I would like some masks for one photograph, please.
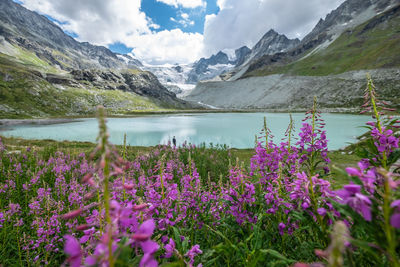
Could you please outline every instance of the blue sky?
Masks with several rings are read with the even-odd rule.
[[[177,8],[155,0],[142,0],[141,5],[141,9],[152,21],[154,23],[161,26],[153,31],[159,32],[165,30],[181,29],[183,32],[190,33],[198,33],[203,34],[204,30],[205,16],[218,13],[219,9],[215,0],[206,0],[206,7],[188,8],[179,7]],[[117,42],[107,46],[108,48],[114,52],[124,54],[129,53],[132,49],[121,43]],[[182,18],[181,14],[188,14],[189,16],[188,21],[193,21],[193,25],[188,23],[186,24],[179,23]]]
[[[213,14],[217,14],[219,10],[216,4],[216,0],[207,0],[206,3],[207,3],[206,8],[198,7],[193,9],[180,7],[176,8],[167,4],[153,0],[142,0],[141,5],[141,9],[152,21],[160,26],[159,31],[164,30],[171,30],[176,28],[180,28],[183,32],[192,32],[203,33],[204,29],[205,15]],[[172,21],[171,18],[179,20],[182,13],[188,14],[190,20],[195,21],[193,26],[188,25],[186,27],[179,23]]]
[[[230,52],[245,45],[251,49],[268,30],[273,29],[292,38],[303,38],[316,24],[320,18],[324,18],[331,11],[339,6],[345,0],[194,0],[14,0],[29,9],[44,15],[57,24],[68,34],[79,41],[105,46],[116,52],[124,54],[130,54],[146,64],[157,65],[180,63],[184,64],[191,63],[203,57],[208,57],[222,50]]]
[[[181,7],[177,8],[155,0],[142,0],[141,5],[141,10],[156,24],[161,27],[153,30],[155,31],[172,30],[178,28],[187,33],[198,33],[203,34],[204,31],[205,15],[214,14],[218,13],[219,9],[215,0],[206,0],[207,4],[205,8],[201,7],[195,8],[194,9]],[[121,43],[117,42],[107,46],[108,48],[114,52],[124,54],[129,53],[132,49]],[[193,26],[189,24],[183,25],[178,21],[182,19],[181,15],[182,13],[189,14],[189,20],[194,22]],[[176,21],[171,20],[173,17]]]

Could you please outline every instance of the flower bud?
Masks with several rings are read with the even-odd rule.
[[[91,227],[89,226],[91,225],[85,224],[81,224],[83,225],[78,225],[76,228],[77,231],[83,231]]]
[[[123,187],[127,190],[132,190],[134,186],[133,184],[124,184]]]
[[[73,211],[72,211],[63,215],[62,216],[63,219],[65,220],[72,219],[78,216],[82,213],[83,210],[82,209],[78,209]]]
[[[144,209],[148,207],[148,204],[146,203],[142,203],[144,204],[135,205],[133,206],[133,210],[135,211],[139,211]]]

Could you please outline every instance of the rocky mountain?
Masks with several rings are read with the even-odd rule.
[[[10,0],[0,0],[0,82],[2,99],[0,95],[0,113],[5,114],[18,112],[18,102],[16,98],[25,99],[32,92],[39,88],[60,95],[53,98],[57,99],[66,94],[65,89],[75,93],[79,90],[79,98],[91,95],[109,95],[103,90],[114,90],[119,91],[116,95],[133,100],[124,102],[127,110],[141,110],[146,108],[139,106],[135,106],[137,102],[145,103],[148,109],[173,108],[190,107],[188,103],[178,99],[174,93],[167,90],[151,72],[140,70],[142,63],[133,57],[114,53],[105,47],[92,45],[86,42],[79,42],[64,33],[62,29],[45,17],[29,10]],[[93,108],[98,104],[113,106],[121,106],[114,99],[97,99],[88,105]],[[61,115],[74,114],[76,115],[89,112],[85,109],[68,109],[57,107]],[[18,90],[18,96],[7,90],[15,90],[17,81],[29,87]],[[31,103],[40,109],[43,103]],[[84,102],[88,99],[76,99],[77,102]],[[34,111],[41,116],[45,114]],[[83,91],[98,90],[89,92]]]
[[[290,50],[295,47],[300,43],[300,39],[288,39],[285,35],[277,33],[275,30],[272,29],[266,33],[256,44],[251,50],[249,57],[250,60],[256,60],[265,55],[272,55],[280,52],[284,52]]]
[[[226,75],[231,75],[232,72],[238,72],[247,63],[258,59],[265,55],[270,55],[275,53],[288,51],[300,43],[299,39],[288,39],[285,35],[280,34],[273,30],[270,30],[260,39],[252,49],[245,46],[239,48],[234,51],[234,56],[230,58],[227,53],[220,51],[208,58],[202,58],[192,64],[168,66],[146,66],[143,68],[154,73],[167,88],[176,93],[181,97],[187,95],[199,81],[215,80],[219,80]]]
[[[11,0],[2,0],[0,3],[0,35],[8,42],[17,46],[32,51],[39,57],[47,61],[58,68],[64,70],[87,68],[120,68],[125,67],[114,53],[105,47],[92,45],[86,42],[80,43],[73,38],[65,34],[62,29],[45,17],[29,10],[16,3]]]
[[[199,81],[210,80],[222,74],[232,71],[236,66],[236,69],[240,69],[242,65],[244,65],[250,61],[254,61],[266,55],[272,55],[279,52],[285,52],[290,50],[297,46],[301,41],[298,39],[288,39],[285,35],[277,33],[275,30],[271,29],[256,43],[252,49],[250,49],[246,46],[244,46],[235,50],[235,54],[236,58],[230,60],[227,54],[221,51],[207,59],[203,58],[193,64],[193,68],[188,77],[188,83],[196,83]]]
[[[175,93],[180,97],[187,95],[195,86],[200,81],[211,80],[226,72],[231,71],[236,66],[240,65],[249,57],[251,50],[246,46],[244,46],[234,51],[235,57],[231,58],[225,53],[221,51],[214,55],[208,58],[203,58],[191,64],[182,64],[155,66],[139,66],[143,69],[153,72],[161,82],[165,86],[171,91]]]
[[[187,99],[218,107],[245,109],[249,108],[276,109],[301,109],[307,106],[314,95],[319,96],[321,106],[327,108],[340,107],[349,109],[359,107],[363,93],[366,73],[370,71],[381,91],[380,96],[400,109],[400,77],[399,73],[400,63],[400,0],[347,0],[335,10],[328,14],[325,19],[321,19],[312,31],[292,49],[270,55],[264,55],[257,59],[252,59],[222,76],[227,81],[199,83],[193,91],[188,95]]]
[[[235,66],[239,66],[242,65],[249,56],[251,54],[252,50],[246,46],[244,46],[240,48],[235,50],[236,62]]]
[[[348,72],[336,75],[320,76],[295,76],[279,74],[241,79],[235,81],[215,82],[200,82],[186,99],[198,102],[222,109],[255,110],[267,110],[301,112],[309,109],[312,104],[313,96],[317,96],[319,106],[324,110],[328,112],[358,112],[364,100],[363,96],[366,83],[366,77],[367,73],[371,74],[378,89],[380,99],[386,100],[395,108],[400,109],[400,69],[395,68],[393,69],[361,70]]]
[[[176,64],[174,65],[162,65],[158,66],[150,65],[143,66],[142,69],[147,70],[155,74],[161,83],[170,91],[174,93],[179,97],[187,95],[196,85],[188,82],[188,77],[193,68],[193,64]]]
[[[310,33],[303,38],[299,44],[292,49],[282,53],[276,53],[272,55],[265,55],[248,63],[244,72],[241,75],[234,78],[246,77],[250,76],[264,69],[270,70],[275,67],[280,67],[309,56],[315,53],[326,49],[346,31],[351,30],[360,25],[382,13],[400,4],[400,0],[347,0],[336,9],[327,15],[325,19],[321,19]]]
[[[250,51],[247,47],[243,47],[235,51],[236,58],[230,58],[225,52],[220,51],[208,58],[203,58],[191,64],[182,64],[156,66],[146,65],[141,68],[152,72],[156,75],[163,85],[167,87],[170,91],[174,92],[180,97],[189,93],[194,87],[198,81],[210,80],[225,72],[230,71],[239,62],[243,61]]]
[[[139,60],[134,58],[128,54],[123,54],[115,53],[119,60],[125,64],[126,64],[128,68],[134,69],[143,68],[143,64]]]
[[[193,64],[193,67],[190,73],[188,74],[187,83],[195,84],[199,81],[212,79],[222,73],[229,70],[234,67],[236,61],[231,61],[226,53],[219,51],[217,54],[213,55],[209,58],[202,58]]]

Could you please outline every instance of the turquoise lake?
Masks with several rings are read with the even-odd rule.
[[[107,123],[111,142],[115,144],[122,144],[124,133],[127,133],[127,144],[135,146],[153,146],[159,144],[166,144],[175,136],[179,145],[186,141],[193,144],[207,143],[222,144],[237,148],[250,148],[254,147],[255,134],[259,134],[263,124],[263,116],[267,117],[268,126],[271,130],[275,141],[280,141],[283,137],[289,121],[289,115],[284,113],[206,113],[202,114],[183,114],[155,115],[127,118],[109,118]],[[45,125],[20,125],[3,128],[0,134],[8,137],[12,136],[28,139],[51,139],[61,141],[65,140],[76,141],[95,141],[98,133],[98,124],[95,118],[78,119],[68,123]],[[363,127],[367,121],[371,120],[370,116],[339,114],[328,114],[321,114],[325,121],[329,148],[333,150],[341,148],[348,144],[356,141],[356,137],[366,132]],[[294,117],[296,134],[300,129],[304,113],[294,113]]]

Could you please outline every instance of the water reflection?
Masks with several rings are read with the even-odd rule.
[[[127,133],[127,143],[131,145],[144,146],[150,146],[160,144],[167,144],[175,135],[178,144],[182,144],[185,140],[190,143],[197,144],[203,143],[226,144],[231,147],[244,148],[254,147],[254,136],[259,133],[263,123],[263,116],[267,117],[268,125],[275,137],[274,140],[280,142],[289,122],[289,115],[282,113],[219,113],[217,114],[205,114],[157,115],[129,118],[109,118],[107,123],[111,142],[115,144],[122,144],[124,134]],[[2,135],[21,137],[29,139],[51,139],[58,140],[95,141],[98,131],[97,119],[83,119],[69,123],[50,125],[34,125],[16,126],[2,131]],[[347,143],[355,141],[355,137],[360,135],[366,130],[361,127],[369,120],[368,116],[341,114],[323,114],[326,124],[327,136],[330,150],[344,147]],[[296,132],[300,130],[304,114],[293,114]]]

